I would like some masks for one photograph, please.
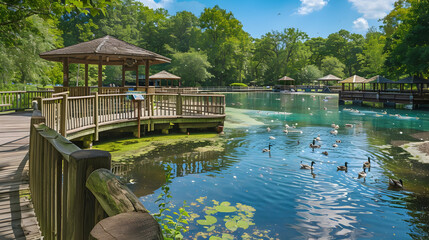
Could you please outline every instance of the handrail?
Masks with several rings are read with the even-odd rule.
[[[0,94],[0,111],[9,111],[13,110],[18,111],[29,109],[31,109],[31,103],[34,98],[42,97],[44,98],[51,97],[53,92],[53,91],[48,90],[44,90],[42,91],[1,91]]]
[[[113,94],[101,94],[95,93],[95,95],[86,96],[68,97],[67,94],[60,97],[45,99],[41,101],[41,109],[47,120],[47,125],[67,137],[67,132],[73,132],[77,129],[82,130],[90,128],[95,128],[95,139],[98,139],[98,130],[99,126],[117,122],[130,121],[138,121],[139,124],[141,119],[161,118],[177,118],[193,116],[224,116],[225,112],[225,99],[224,95],[210,94],[205,95],[199,94],[141,94],[144,98],[140,100],[133,100],[131,93]]]
[[[110,153],[98,150],[82,150],[57,132],[44,124],[45,118],[40,111],[35,110],[31,119],[29,161],[30,188],[34,208],[39,224],[44,239],[89,239],[89,234],[96,224],[105,217],[105,211],[111,216],[116,214],[134,211],[144,212],[145,208],[125,185],[121,185],[110,171],[111,163]],[[120,187],[121,191],[114,191],[116,199],[126,199],[133,204],[134,208],[127,208],[126,201],[121,201],[124,205],[115,211],[111,210],[100,197],[113,194],[109,189]],[[106,185],[116,180],[105,192],[96,186]],[[107,182],[105,178],[91,177],[90,181],[89,176],[108,176],[115,179]],[[158,231],[155,235],[162,239],[161,229],[157,225]],[[151,225],[146,227],[153,231],[154,219]],[[34,103],[36,109],[38,103]],[[134,224],[142,224],[136,222]]]

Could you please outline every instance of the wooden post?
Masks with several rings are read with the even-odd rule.
[[[176,104],[176,115],[178,116],[182,115],[182,98],[180,92],[178,95],[177,93]]]
[[[68,183],[67,215],[65,235],[69,239],[80,239],[84,240],[88,239],[90,232],[95,225],[95,218],[96,200],[92,193],[85,186],[88,176],[95,170],[102,168],[110,169],[111,165],[111,156],[109,152],[97,150],[79,150],[70,154],[69,162]]]
[[[85,87],[88,87],[88,70],[89,72],[88,68],[88,64],[85,64]]]
[[[65,57],[63,61],[63,86],[65,87],[69,87],[69,61],[68,57]]]
[[[60,134],[65,137],[66,137],[67,125],[67,115],[68,99],[68,95],[64,93],[61,105],[60,125]]]
[[[99,101],[98,92],[95,93],[94,104],[94,113],[93,111],[94,117],[94,123],[95,127],[94,136],[95,141],[98,141],[99,139],[99,125],[98,121],[99,107]]]
[[[102,88],[102,56],[99,56],[98,71],[98,92],[101,93],[103,92],[101,92]]]
[[[141,101],[139,100],[137,100],[138,111],[137,122],[138,123],[137,130],[137,138],[140,138],[141,136],[141,127],[140,123],[141,113]]]
[[[150,65],[149,60],[146,60],[145,63],[145,83],[147,89],[149,86],[149,71]]]
[[[136,66],[136,91],[139,86],[139,76],[138,63]]]
[[[125,65],[122,65],[122,87],[125,87]]]

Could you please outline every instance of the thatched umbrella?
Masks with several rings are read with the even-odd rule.
[[[334,75],[330,74],[328,75],[327,75],[316,80],[319,82],[319,86],[320,86],[320,82],[325,82],[327,83],[331,81],[333,82],[337,82],[342,80],[342,79]]]
[[[349,88],[348,90],[350,91],[350,83],[352,87],[354,90],[354,84],[363,84],[367,79],[364,78],[357,75],[354,75],[350,77],[345,79],[346,80],[339,81],[338,83],[342,84],[342,91],[344,91],[345,87],[344,87],[346,83],[348,84]]]
[[[284,85],[286,86],[286,82],[289,81],[295,81],[295,80],[287,76],[285,76],[277,80],[280,81],[284,81]]]
[[[169,63],[171,59],[136,46],[108,35],[107,36],[89,41],[58,49],[42,53],[39,56],[44,59],[51,61],[63,62],[64,81],[63,83],[66,88],[69,84],[69,63],[80,63],[85,64],[85,86],[88,86],[88,64],[95,64],[99,66],[98,75],[98,87],[102,88],[102,65],[122,65],[122,87],[125,83],[125,71],[128,70],[136,71],[136,87],[139,87],[138,76],[138,65],[145,65],[145,74],[149,77],[149,69],[150,65],[165,63]],[[149,87],[149,78],[146,77],[146,87]]]
[[[149,77],[149,79],[155,80],[167,80],[167,87],[168,85],[168,80],[172,80],[171,82],[171,86],[173,86],[173,80],[179,80],[182,78],[180,77],[175,75],[168,72],[164,70],[162,71],[157,73]],[[180,85],[180,80],[179,82],[179,87]],[[161,81],[160,82],[160,87],[161,85]]]

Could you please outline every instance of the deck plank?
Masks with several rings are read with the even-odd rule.
[[[24,176],[28,173],[28,164],[29,132],[31,112],[16,112],[18,113],[0,114],[0,239],[40,239],[41,237],[38,225],[31,202],[27,199],[23,190],[28,193],[28,176]]]

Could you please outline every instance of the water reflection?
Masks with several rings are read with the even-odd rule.
[[[416,136],[422,137],[422,131],[429,131],[429,126],[422,123],[429,121],[429,115],[421,111],[416,111],[355,107],[359,112],[350,110],[350,106],[338,106],[336,98],[324,100],[324,96],[274,94],[268,93],[244,93],[240,94],[228,94],[226,99],[228,118],[234,119],[235,123],[225,130],[225,144],[222,151],[197,152],[185,152],[190,146],[181,146],[176,149],[161,149],[154,154],[139,160],[125,175],[136,180],[131,186],[150,211],[156,209],[154,201],[163,182],[163,163],[172,165],[175,179],[171,186],[175,204],[206,196],[208,201],[215,200],[246,204],[256,208],[255,222],[258,229],[267,229],[278,234],[280,239],[360,239],[364,238],[379,239],[422,239],[428,237],[429,207],[429,165],[413,160],[409,154],[397,145],[398,142],[417,141]],[[388,181],[390,177],[404,180],[404,190],[396,191],[388,190]],[[371,169],[367,169],[365,179],[358,178],[367,157],[371,157]],[[206,229],[192,222],[191,230],[185,237],[189,238]],[[310,171],[300,170],[300,160],[305,163],[316,162],[314,169]],[[322,148],[311,150],[309,145],[320,134]],[[294,125],[297,132],[284,134],[285,124]],[[337,136],[330,134],[332,122],[340,126]],[[344,162],[348,162],[348,172],[336,171]],[[261,153],[271,142],[272,146],[269,153]],[[394,115],[414,117],[406,120],[398,118]],[[332,145],[338,140],[342,140],[335,149]],[[235,232],[235,237],[239,238],[243,232]],[[353,128],[346,128],[344,124],[353,124]],[[325,151],[330,152],[327,156],[321,153]],[[267,132],[267,126],[272,130]]]

